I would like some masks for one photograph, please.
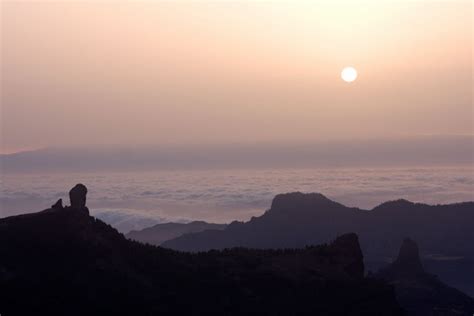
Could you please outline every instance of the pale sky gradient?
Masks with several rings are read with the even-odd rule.
[[[473,13],[471,1],[352,1],[214,2],[30,1],[1,1],[1,152],[52,146],[99,144],[174,144],[284,142],[341,139],[365,139],[433,135],[473,135],[472,72]],[[359,78],[349,85],[340,79],[340,72],[346,65],[358,69]]]

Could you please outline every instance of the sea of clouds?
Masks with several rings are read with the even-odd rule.
[[[292,169],[255,169],[251,170],[181,171],[106,173],[74,173],[26,174],[4,175],[1,180],[0,193],[0,217],[42,210],[48,208],[60,197],[68,205],[68,190],[77,183],[83,183],[89,188],[88,205],[92,214],[112,225],[123,232],[146,227],[165,222],[185,222],[193,220],[202,220],[222,223],[237,220],[247,220],[254,216],[260,215],[270,207],[272,198],[279,193],[297,191],[322,193],[330,198],[346,205],[369,209],[385,201],[402,198],[417,202],[437,204],[474,200],[474,167],[434,167],[432,168],[374,168]]]

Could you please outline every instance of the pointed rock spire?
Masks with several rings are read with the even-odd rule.
[[[398,257],[393,263],[389,269],[392,275],[396,275],[400,277],[412,277],[424,274],[425,273],[420,259],[418,247],[415,241],[414,241],[409,238],[405,238],[401,246]]]
[[[418,247],[415,241],[408,238],[405,238],[400,249],[398,257],[396,262],[401,265],[409,266],[416,269],[422,269],[421,261],[420,260]]]

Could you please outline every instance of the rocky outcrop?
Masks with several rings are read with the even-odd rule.
[[[447,315],[458,316],[456,315],[470,316],[474,314],[474,300],[461,292],[444,284],[434,275],[426,273],[423,268],[419,255],[418,247],[415,241],[405,238],[402,244],[397,258],[392,264],[378,273],[376,277],[387,281],[395,287],[397,298],[401,306],[406,310],[408,315],[427,316],[438,315],[449,316]]]
[[[87,189],[85,185],[81,184],[76,184],[69,192],[69,196],[71,205],[69,206],[70,210],[83,212],[89,214],[89,210],[86,206],[86,201]]]
[[[423,269],[419,254],[418,246],[414,241],[408,238],[405,238],[401,246],[398,257],[386,272],[391,274],[393,278],[415,278],[421,276],[425,273]]]
[[[58,199],[50,208],[43,211],[44,212],[54,212],[63,211],[63,210],[72,212],[81,213],[88,216],[89,214],[89,210],[86,205],[87,197],[87,187],[82,184],[76,184],[69,192],[70,206],[63,207],[63,203],[62,198]]]
[[[73,208],[84,208],[86,205],[86,201],[87,189],[85,185],[81,184],[76,184],[69,192],[70,201],[72,209]]]
[[[340,236],[331,245],[339,252],[341,262],[343,262],[344,268],[347,273],[354,276],[362,278],[364,274],[364,267],[362,250],[361,250],[359,242],[358,237],[355,233],[351,233]]]

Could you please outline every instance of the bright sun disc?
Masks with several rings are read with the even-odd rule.
[[[351,67],[346,67],[342,70],[341,74],[341,78],[346,82],[353,82],[357,77],[358,76],[357,71],[355,68]]]

